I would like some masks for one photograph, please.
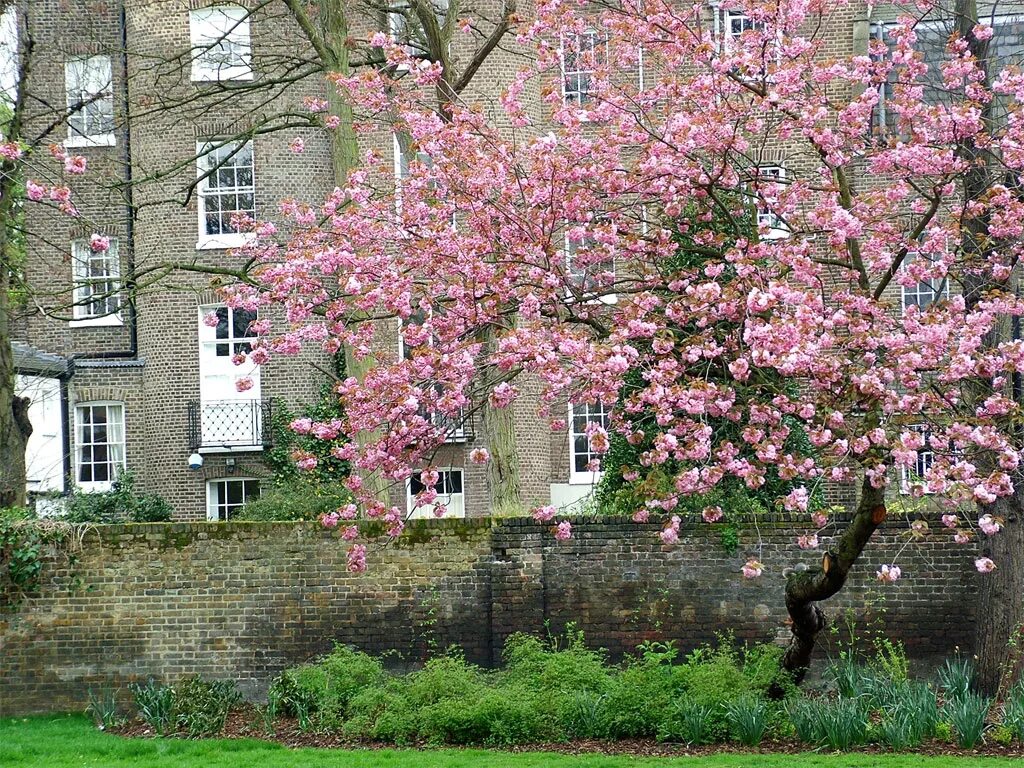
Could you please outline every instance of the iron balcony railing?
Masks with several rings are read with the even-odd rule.
[[[268,447],[272,444],[271,427],[271,400],[218,400],[214,401],[189,401],[187,408],[187,426],[190,449],[213,448],[236,449]]]

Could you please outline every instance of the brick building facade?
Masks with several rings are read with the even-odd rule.
[[[230,225],[234,210],[273,220],[281,199],[317,203],[336,185],[329,133],[308,123],[304,100],[328,97],[322,66],[284,3],[227,0],[128,0],[100,3],[83,0],[33,0],[25,5],[26,29],[36,44],[31,90],[48,96],[32,118],[43,124],[66,105],[82,104],[53,138],[88,159],[89,171],[75,190],[78,220],[32,207],[32,229],[47,235],[29,242],[27,282],[49,289],[20,325],[19,340],[36,353],[60,356],[61,403],[48,417],[62,420],[62,461],[50,467],[40,490],[104,490],[122,466],[135,472],[141,488],[165,496],[180,519],[226,518],[268,474],[262,457],[270,411],[278,403],[293,408],[316,400],[324,381],[314,354],[272,362],[259,371],[254,389],[238,394],[233,380],[250,371],[230,365],[231,354],[245,347],[248,318],[223,306],[215,289],[219,278],[189,269],[162,276],[160,264],[237,269],[243,260],[229,249],[245,241]],[[583,405],[565,431],[554,432],[537,416],[529,382],[515,405],[524,502],[572,505],[585,498],[592,487],[581,424],[604,413]],[[461,498],[448,503],[454,514],[477,516],[489,513],[485,471],[465,461],[469,450],[479,443],[479,430],[468,429],[443,450],[437,463],[451,467],[446,487]],[[878,35],[895,13],[867,3],[848,5],[826,19],[827,54],[839,57],[866,51],[870,35]],[[494,107],[502,87],[522,64],[512,39],[487,57],[466,98]],[[782,174],[800,172],[800,152],[782,144],[767,148],[758,163]],[[369,10],[353,16],[355,30],[401,32],[404,17]],[[743,32],[743,15],[708,5],[721,35]],[[585,99],[586,76],[564,67],[563,99]],[[380,132],[360,136],[361,151],[397,152],[393,136]],[[931,301],[942,288],[922,284],[917,292],[896,288],[895,303]],[[88,245],[93,232],[111,238],[110,250],[96,254]],[[500,17],[500,2],[483,0],[480,19]],[[533,100],[538,117],[546,108],[537,85]],[[302,154],[287,151],[296,136],[304,140]],[[456,37],[453,59],[468,56]],[[200,469],[188,468],[194,454],[203,457]],[[214,312],[216,328],[203,323]]]

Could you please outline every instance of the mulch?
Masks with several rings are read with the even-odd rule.
[[[644,757],[674,757],[722,754],[792,754],[813,751],[804,743],[794,740],[767,741],[754,749],[732,744],[717,744],[701,746],[690,746],[641,739],[621,740],[588,739],[571,741],[515,745],[501,750],[513,753],[548,752],[570,755],[599,754]],[[216,738],[251,738],[277,743],[290,748],[329,748],[375,750],[396,748],[394,744],[349,740],[335,734],[303,731],[295,718],[280,717],[275,721],[273,734],[268,732],[254,709],[246,707],[233,711],[229,716],[224,729]],[[1015,743],[1006,747],[990,742],[969,751],[947,743],[932,741],[922,745],[913,754],[937,756],[982,756],[1024,758],[1024,745]],[[156,738],[154,731],[142,721],[133,721],[111,730],[118,735],[133,738]],[[868,745],[855,751],[868,754],[883,754],[891,751],[876,745]],[[412,749],[429,750],[437,747],[425,745],[411,745]],[[444,749],[471,748],[445,745]]]

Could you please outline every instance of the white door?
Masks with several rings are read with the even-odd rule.
[[[31,492],[64,491],[64,457],[66,453],[63,440],[62,411],[59,379],[53,378],[18,375],[15,388],[19,395],[30,399],[29,418],[33,430],[28,440],[26,448],[27,489]]]
[[[201,443],[203,447],[251,447],[262,445],[262,425],[260,368],[247,361],[240,365],[235,365],[234,358],[250,351],[254,335],[249,329],[250,323],[256,319],[256,312],[220,306],[200,308],[199,338],[200,342],[200,410]],[[238,390],[237,383],[244,378],[250,378],[254,385],[243,393]],[[208,324],[206,318],[217,319],[216,325]]]

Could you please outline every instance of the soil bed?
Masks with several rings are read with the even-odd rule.
[[[512,753],[535,752],[550,752],[571,755],[600,754],[651,757],[703,756],[717,754],[791,754],[817,751],[797,740],[778,740],[764,741],[759,748],[748,748],[732,743],[721,743],[690,747],[682,744],[660,742],[653,740],[610,740],[590,739],[561,742],[522,744],[509,747],[496,747],[492,745],[474,745],[466,748],[502,749]],[[223,732],[211,738],[249,738],[274,742],[293,748],[393,749],[397,748],[430,749],[434,748],[459,749],[459,745],[434,745],[416,744],[399,747],[392,743],[353,741],[336,734],[300,730],[297,718],[280,717],[275,721],[273,734],[265,729],[256,711],[251,708],[240,708],[230,713]],[[1016,743],[1004,746],[990,742],[970,750],[933,740],[906,754],[945,756],[981,756],[1024,758],[1024,745]],[[152,738],[156,735],[149,726],[139,720],[111,730],[117,735],[139,738]],[[851,751],[870,754],[884,754],[892,751],[878,745],[868,745]]]

